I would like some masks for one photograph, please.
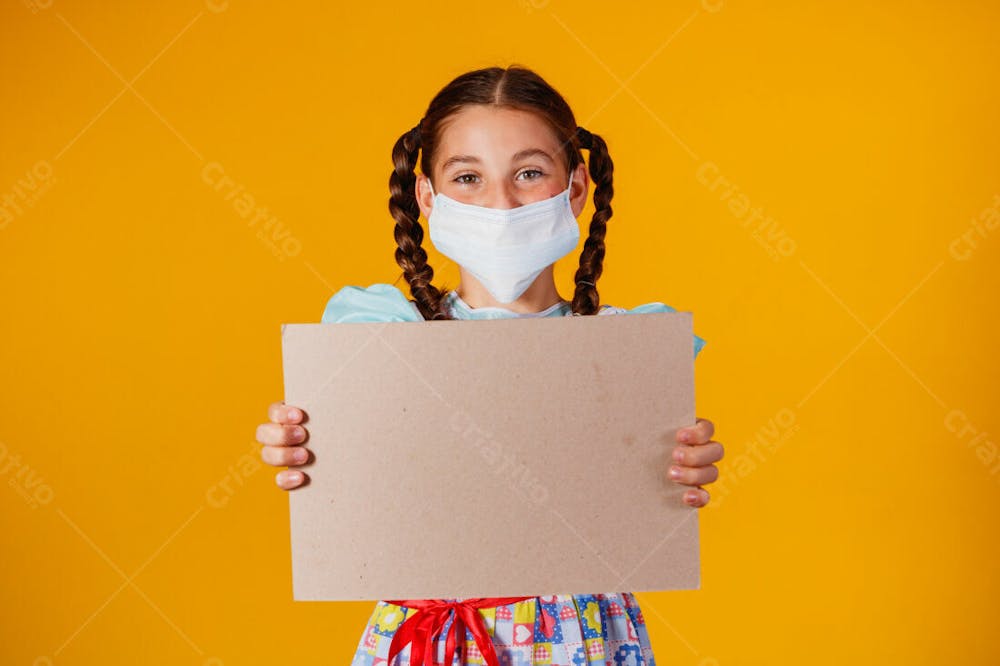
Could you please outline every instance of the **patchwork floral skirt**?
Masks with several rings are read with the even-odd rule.
[[[507,605],[477,610],[483,616],[501,666],[594,666],[656,666],[643,615],[633,594],[626,593],[563,595],[531,598]],[[411,615],[422,611],[378,601],[357,647],[351,666],[408,666],[411,646],[407,645],[389,664],[387,660],[390,645],[396,629]],[[466,628],[464,649],[458,650],[452,666],[485,663],[470,630]],[[445,639],[453,621],[449,618],[437,640],[435,662],[441,664],[445,658]]]

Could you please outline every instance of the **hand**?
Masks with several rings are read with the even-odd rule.
[[[268,416],[270,422],[259,425],[256,432],[256,441],[262,444],[261,457],[265,463],[275,466],[293,466],[307,463],[310,457],[309,450],[303,446],[298,446],[306,441],[308,433],[305,427],[299,424],[304,422],[306,415],[300,408],[287,406],[281,401],[270,404],[268,408]],[[276,484],[283,489],[290,490],[300,486],[309,479],[301,470],[281,470],[276,475]]]
[[[695,426],[678,429],[677,434],[678,445],[672,451],[673,464],[668,471],[668,478],[682,484],[696,487],[684,494],[684,502],[691,506],[704,507],[710,499],[709,493],[699,486],[717,481],[718,469],[713,463],[722,459],[724,454],[723,444],[711,440],[715,430],[712,422],[705,419],[697,418]]]

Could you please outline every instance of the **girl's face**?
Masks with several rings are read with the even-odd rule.
[[[436,192],[464,203],[501,209],[510,209],[552,197],[566,189],[569,178],[560,142],[546,122],[532,112],[484,105],[469,105],[445,121],[430,175]],[[582,163],[575,170],[570,198],[573,215],[579,216],[586,202],[589,184],[586,165]],[[425,174],[418,174],[416,185],[417,200],[424,217],[429,217],[433,204],[433,197]]]

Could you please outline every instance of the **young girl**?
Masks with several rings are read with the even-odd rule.
[[[596,283],[602,272],[606,224],[611,214],[613,164],[603,139],[576,125],[574,115],[561,95],[530,69],[493,67],[462,74],[437,93],[420,122],[400,137],[393,148],[389,208],[395,222],[396,260],[403,270],[412,300],[392,285],[346,286],[329,299],[322,323],[563,316],[675,311],[659,301],[628,310],[600,303]],[[589,664],[655,664],[642,612],[630,591],[541,597],[378,601],[355,653],[352,666],[462,664],[579,666]],[[663,473],[675,482],[693,486],[683,500],[693,507],[705,506],[710,496],[701,486],[717,480],[723,445],[712,440],[713,423],[699,418],[694,426],[679,430],[671,468]],[[303,409],[277,402],[268,407],[269,422],[257,427],[263,461],[274,466],[296,466],[308,461]],[[571,302],[560,297],[553,278],[553,263],[576,248],[580,236],[576,221],[586,202],[591,177],[595,181],[594,212],[580,258]],[[459,266],[460,282],[456,289],[437,288],[422,243],[421,213],[427,218],[431,243]],[[300,470],[281,470],[275,479],[286,491],[301,486],[307,479]],[[705,342],[695,335],[695,355]],[[589,150],[589,172],[581,151]]]

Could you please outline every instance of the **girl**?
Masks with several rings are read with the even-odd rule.
[[[412,300],[391,284],[375,284],[365,289],[347,285],[329,299],[322,323],[353,321],[410,321],[608,314],[675,311],[662,303],[649,303],[630,310],[600,304],[596,283],[602,272],[606,224],[611,215],[613,163],[602,138],[578,126],[564,98],[530,69],[515,67],[476,70],[457,77],[437,94],[419,123],[400,137],[393,148],[389,208],[395,222],[396,260],[403,270]],[[542,597],[378,601],[356,651],[352,666],[488,663],[574,665],[589,664],[655,664],[642,613],[632,592]],[[693,487],[684,497],[690,506],[703,507],[710,497],[701,486],[717,480],[723,445],[711,440],[714,430],[712,422],[699,418],[693,427],[680,429],[668,478]],[[274,466],[296,466],[308,461],[303,410],[278,401],[268,408],[269,422],[257,427],[263,461]],[[595,181],[594,212],[575,276],[572,302],[560,297],[553,278],[554,262],[576,248],[580,236],[576,221],[586,202],[591,177]],[[461,280],[454,290],[436,287],[422,242],[421,213],[427,218],[431,242],[458,265]],[[300,470],[281,470],[276,477],[279,487],[290,491],[307,481]],[[695,355],[705,344],[695,335]],[[581,148],[589,151],[589,165],[583,162]]]

